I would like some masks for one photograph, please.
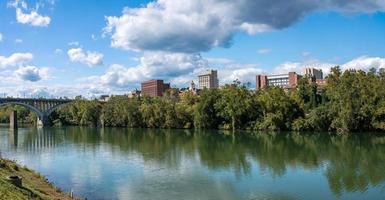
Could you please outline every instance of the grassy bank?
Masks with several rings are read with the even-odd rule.
[[[57,188],[47,181],[43,176],[38,173],[28,169],[28,168],[20,166],[14,162],[0,158],[0,199],[10,199],[14,200],[29,199],[64,199],[62,200],[71,199],[69,195],[62,192]],[[18,187],[11,183],[8,179],[9,176],[14,176],[14,175],[18,176],[22,178],[22,187]]]

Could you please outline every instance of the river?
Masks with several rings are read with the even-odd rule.
[[[281,199],[285,200],[304,199],[320,200],[331,199],[344,199],[348,200],[361,199],[385,199],[385,135],[364,134],[346,135],[331,135],[326,133],[312,134],[257,133],[246,132],[233,134],[219,131],[130,129],[120,128],[108,128],[102,129],[79,127],[47,128],[42,129],[30,128],[20,128],[16,132],[2,126],[0,130],[0,152],[2,157],[12,159],[41,173],[57,186],[67,192],[73,190],[75,195],[92,199],[157,199],[164,200],[181,199],[185,200],[248,199]]]

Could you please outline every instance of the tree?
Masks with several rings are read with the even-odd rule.
[[[221,117],[218,117],[217,111],[215,108],[215,104],[219,97],[219,91],[216,89],[203,89],[200,93],[200,95],[199,95],[194,113],[194,125],[196,128],[213,129],[217,129],[221,121]]]
[[[249,111],[251,111],[251,107],[252,99],[250,93],[245,86],[241,86],[239,82],[234,81],[234,83],[230,85],[227,85],[220,91],[218,100],[214,105],[217,112],[219,116],[223,118],[226,122],[230,122],[232,130],[240,127],[241,123],[242,116],[248,114]]]
[[[261,91],[257,97],[257,101],[261,108],[262,114],[262,118],[257,122],[256,127],[257,129],[280,130],[290,130],[292,121],[297,118],[304,115],[298,104],[292,99],[291,99],[283,89],[278,87],[272,87]]]

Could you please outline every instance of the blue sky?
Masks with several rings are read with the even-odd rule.
[[[295,0],[289,4],[281,0],[233,0],[207,0],[169,0],[147,1],[134,0],[94,1],[56,0],[29,0],[7,1],[0,1],[0,94],[19,96],[64,96],[112,94],[121,94],[140,87],[140,81],[150,79],[163,79],[178,87],[185,87],[201,73],[208,69],[218,69],[221,85],[236,79],[253,84],[255,75],[261,73],[283,73],[289,71],[299,71],[306,66],[320,68],[327,74],[329,67],[340,64],[343,69],[353,68],[366,70],[372,67],[378,68],[385,67],[385,1],[368,0],[356,1],[326,0],[322,1],[310,0],[306,2]]]

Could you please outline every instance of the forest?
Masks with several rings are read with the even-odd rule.
[[[50,116],[53,125],[62,126],[67,125],[90,126],[146,128],[181,129],[212,129],[245,130],[296,131],[326,131],[343,133],[365,131],[385,131],[385,69],[371,69],[367,72],[360,70],[347,70],[343,71],[337,66],[332,68],[326,79],[326,87],[318,88],[305,77],[298,81],[297,89],[287,90],[277,87],[272,87],[257,91],[248,89],[246,85],[238,81],[226,85],[220,89],[201,90],[198,96],[188,92],[180,96],[178,89],[170,89],[161,97],[138,97],[130,99],[123,96],[112,97],[108,102],[103,103],[96,100],[88,100],[79,98],[73,103],[57,111]],[[36,119],[31,112],[24,108],[18,107],[5,106],[0,109],[0,122],[7,122],[10,109],[18,109],[18,119],[28,123],[35,123]]]

